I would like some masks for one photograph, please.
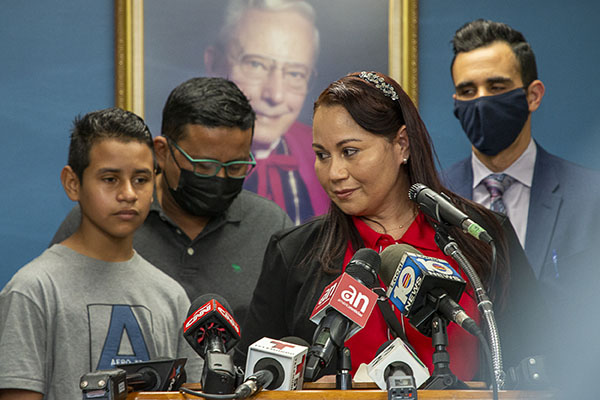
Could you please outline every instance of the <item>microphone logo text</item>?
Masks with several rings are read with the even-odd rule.
[[[217,309],[220,314],[225,318],[235,330],[238,334],[239,336],[240,332],[240,329],[238,325],[234,319],[227,310],[223,307],[218,306]]]
[[[341,299],[346,302],[363,315],[369,304],[369,298],[360,292],[352,285],[348,285],[348,289],[341,292]]]
[[[188,319],[185,323],[184,327],[184,331],[186,330],[205,315],[212,310],[212,301],[210,301],[204,305],[200,308],[191,316]]]
[[[326,302],[330,300],[333,295],[334,294],[339,282],[335,282],[335,283],[325,290],[318,302],[316,307],[320,306]]]

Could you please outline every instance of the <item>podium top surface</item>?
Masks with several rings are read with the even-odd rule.
[[[281,400],[285,399],[314,400],[321,399],[326,400],[343,399],[354,400],[387,400],[387,392],[373,388],[374,384],[354,384],[355,390],[334,390],[334,384],[305,383],[303,390],[293,391],[262,391],[250,398],[255,400],[268,399]],[[482,390],[482,384],[469,383],[469,386],[476,388],[471,390],[418,390],[418,399],[432,400],[437,399],[441,400],[446,399],[484,400],[493,399],[492,390]],[[200,399],[202,398],[175,392],[133,392],[128,395],[127,400],[165,400],[170,399],[183,400]],[[552,391],[499,391],[499,399],[513,399],[526,400],[530,399],[543,400],[557,399]],[[199,385],[189,384],[184,385],[193,390],[200,390]]]

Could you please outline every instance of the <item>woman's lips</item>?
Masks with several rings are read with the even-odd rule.
[[[342,200],[346,199],[352,195],[356,189],[344,189],[342,190],[335,190],[334,193],[337,197],[338,198]]]

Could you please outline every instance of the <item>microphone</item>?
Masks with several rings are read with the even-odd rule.
[[[81,376],[79,386],[82,391],[82,400],[126,400],[128,395],[126,380],[126,373],[121,367],[109,370],[99,370],[87,373]]]
[[[185,338],[192,347],[205,360],[201,380],[202,388],[205,393],[224,394],[232,393],[235,387],[237,376],[236,370],[231,355],[225,353],[235,346],[240,339],[241,330],[231,314],[229,304],[221,296],[213,294],[205,294],[196,299],[189,308],[188,315],[183,327],[183,334]]]
[[[132,363],[119,365],[117,369],[105,370],[99,370],[84,374],[80,379],[80,386],[84,400],[90,399],[99,400],[125,400],[129,391],[174,391],[179,389],[186,379],[184,366],[187,360],[183,358],[179,359],[168,359],[163,359]]]
[[[235,391],[236,398],[246,398],[265,388],[269,390],[298,390],[302,388],[304,365],[309,344],[299,338],[285,338],[289,341],[271,339],[266,337],[257,341],[249,347],[246,368],[246,375],[245,380]],[[305,343],[306,345],[294,343]]]
[[[411,186],[408,195],[410,200],[416,202],[424,213],[441,224],[447,224],[461,228],[462,230],[476,238],[490,244],[493,240],[486,230],[472,220],[464,213],[451,203],[451,199],[443,193],[439,194],[421,183],[416,183]]]
[[[185,364],[187,360],[185,358],[175,359],[166,359],[160,359],[119,365],[119,368],[125,370],[127,385],[135,391],[176,391],[186,380]]]
[[[307,341],[299,337],[291,336],[287,336],[280,339],[280,340],[289,344],[297,345],[307,347],[307,349],[310,345]]]
[[[430,377],[430,373],[425,365],[405,343],[399,337],[394,340],[384,343],[377,352],[376,356],[367,366],[367,372],[369,376],[377,385],[382,390],[390,390],[390,377],[394,378],[410,376],[414,378],[413,387],[419,387]],[[412,398],[417,398],[415,394]]]
[[[466,284],[460,275],[444,260],[425,256],[413,247],[405,244],[396,244],[388,247],[381,253],[382,267],[380,275],[384,283],[388,286],[387,295],[394,305],[409,319],[410,323],[424,335],[431,336],[431,320],[437,311],[448,320],[456,323],[473,335],[478,336],[482,333],[474,320],[470,318],[458,303]]]
[[[343,347],[345,341],[365,326],[379,296],[369,289],[375,287],[378,283],[377,273],[381,263],[379,255],[372,249],[362,248],[357,251],[347,266],[345,272],[325,288],[312,313],[310,320],[318,325],[313,337],[313,342],[308,352],[305,373],[305,380],[312,381],[316,379],[321,369],[326,367],[331,361],[335,350]]]

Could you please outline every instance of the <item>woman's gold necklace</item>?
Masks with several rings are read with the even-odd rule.
[[[417,210],[413,208],[413,212],[410,217],[407,221],[400,225],[396,228],[389,230],[389,232],[399,231],[403,229],[405,226],[410,225],[417,215]],[[384,233],[386,233],[388,232],[384,227]]]
[[[389,232],[394,232],[401,231],[405,226],[410,225],[417,215],[418,213],[417,209],[415,208],[409,219],[404,223],[396,227],[389,230],[388,230],[382,225],[368,218],[363,217],[363,219],[365,219],[375,223],[383,228],[383,232],[378,232],[382,229],[375,229],[377,232],[385,234],[389,234]]]

